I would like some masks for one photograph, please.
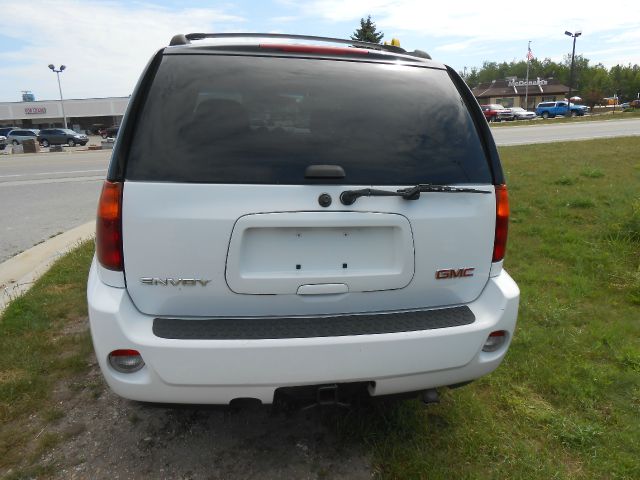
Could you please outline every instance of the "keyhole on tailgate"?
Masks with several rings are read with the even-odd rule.
[[[325,207],[325,208],[330,206],[332,202],[332,199],[330,195],[326,193],[324,193],[319,196],[318,201],[320,206]]]
[[[348,263],[343,263],[342,266],[343,269],[346,269],[348,265],[346,264]]]
[[[300,270],[301,268],[301,264],[296,264],[296,270]]]

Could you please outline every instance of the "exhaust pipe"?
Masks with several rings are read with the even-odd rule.
[[[440,402],[438,391],[435,389],[429,389],[422,392],[422,401],[425,405],[434,404],[439,404]]]

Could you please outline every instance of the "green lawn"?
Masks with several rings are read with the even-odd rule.
[[[86,328],[86,280],[89,266],[93,253],[93,242],[87,242],[56,263],[25,295],[11,303],[0,318],[0,472],[21,462],[36,463],[41,454],[63,439],[46,431],[46,427],[63,414],[57,407],[51,392],[56,382],[76,378],[88,369],[88,360],[92,347]],[[37,475],[46,475],[48,471],[36,467],[24,471],[15,478],[30,478]]]
[[[375,472],[382,478],[475,479],[636,479],[640,476],[640,137],[500,148],[509,186],[511,209],[510,236],[505,266],[521,287],[520,316],[514,341],[504,363],[495,373],[462,389],[442,391],[441,405],[426,408],[417,402],[356,410],[327,417],[328,426],[337,432],[344,443],[355,443],[371,453]],[[84,375],[91,346],[86,333],[74,333],[74,325],[86,315],[84,283],[93,248],[88,243],[59,262],[30,292],[10,305],[0,321],[0,470],[30,456],[34,459],[63,438],[36,434],[59,416],[49,391],[55,382]],[[47,475],[35,469],[30,475]]]

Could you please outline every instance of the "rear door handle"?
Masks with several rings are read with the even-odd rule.
[[[302,285],[298,288],[297,293],[299,295],[318,295],[337,294],[348,293],[349,290],[347,285],[343,283],[329,283],[325,284],[310,284]]]

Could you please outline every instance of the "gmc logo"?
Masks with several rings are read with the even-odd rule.
[[[473,277],[475,268],[461,268],[459,269],[443,269],[436,271],[435,278],[438,280],[453,278],[468,277]]]

